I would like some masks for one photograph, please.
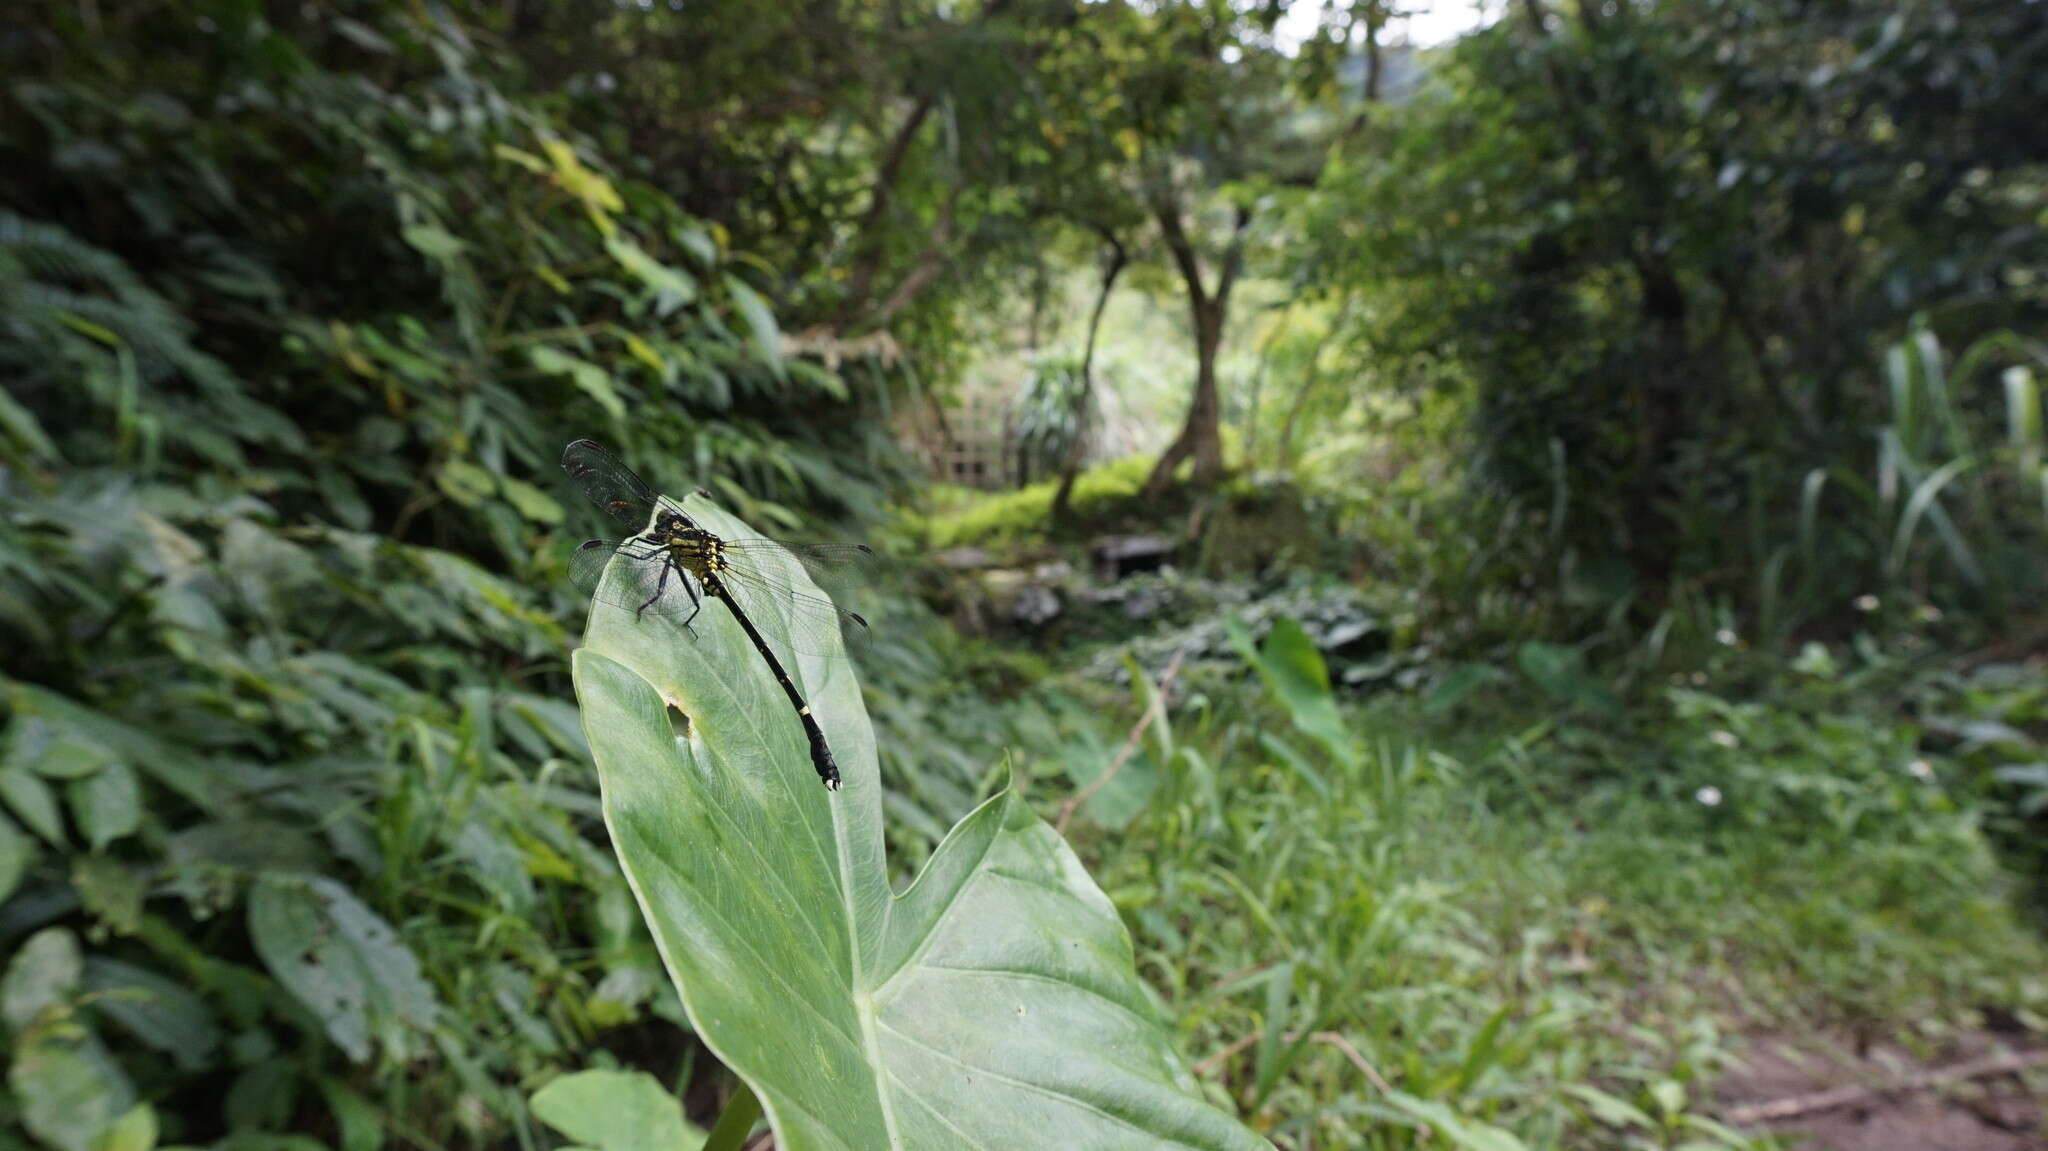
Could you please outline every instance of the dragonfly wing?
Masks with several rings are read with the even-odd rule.
[[[588,498],[619,522],[638,528],[648,525],[659,499],[654,490],[593,440],[579,439],[567,445],[562,458],[562,466]]]
[[[853,543],[795,543],[762,538],[724,540],[722,544],[736,565],[758,571],[771,570],[792,559],[798,563],[822,586],[836,589],[870,582],[879,563],[876,553],[868,545]]]
[[[802,654],[835,657],[867,649],[871,630],[865,618],[836,604],[821,592],[795,589],[786,577],[768,570],[729,566],[718,574],[721,582],[758,626],[771,619],[785,623],[791,649]]]
[[[601,602],[633,610],[649,615],[689,616],[703,591],[685,572],[668,564],[663,550],[635,536],[624,540],[592,539],[577,545],[569,558],[571,582]],[[602,577],[615,560],[621,568],[618,577],[608,582]]]
[[[594,592],[600,583],[605,569],[623,542],[616,539],[588,539],[573,546],[568,557],[569,576],[573,586],[585,593]]]

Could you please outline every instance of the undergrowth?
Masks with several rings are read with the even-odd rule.
[[[1132,926],[1142,970],[1161,991],[1204,1081],[1285,1147],[1761,1145],[1713,1120],[1712,1086],[1752,1033],[1824,1030],[1935,1053],[1994,1008],[2040,1028],[2048,1001],[2048,952],[2013,912],[2010,878],[1983,833],[1990,806],[1965,761],[1924,749],[1915,724],[1874,720],[1890,710],[1896,669],[1837,676],[1800,673],[1724,698],[1714,686],[1671,688],[1632,724],[1560,717],[1533,685],[1509,681],[1470,696],[1453,715],[1424,716],[1415,695],[1383,694],[1368,708],[1335,710],[1303,633],[1278,626],[1258,652],[1268,701],[1215,664],[1196,672],[1166,724],[1154,723],[1126,768],[1141,809],[1122,822],[1077,824],[1080,849]],[[1467,733],[1454,755],[1436,743],[1454,725]]]

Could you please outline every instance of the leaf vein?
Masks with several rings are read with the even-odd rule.
[[[1159,1027],[1159,1021],[1149,1015],[1101,990],[1065,977],[1020,969],[965,967],[929,963],[921,965],[922,970],[958,975],[981,976],[995,979],[1039,982],[1074,990],[1117,1008],[1148,1029]]]
[[[1137,1132],[1149,1139],[1159,1139],[1157,1133],[1148,1130],[1129,1119],[1119,1116],[1095,1103],[1054,1088],[1024,1080],[969,1062],[878,1021],[878,1027],[889,1032],[906,1043],[928,1052],[938,1058],[1021,1090],[1051,1098],[1093,1113],[1110,1122]]]

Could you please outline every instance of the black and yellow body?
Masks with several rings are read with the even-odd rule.
[[[651,611],[664,616],[679,616],[686,629],[701,609],[704,595],[724,603],[781,686],[803,726],[816,772],[828,789],[837,790],[842,780],[823,732],[804,697],[743,606],[743,599],[789,613],[791,649],[841,659],[846,639],[866,635],[867,621],[788,573],[793,564],[811,573],[856,571],[875,555],[866,545],[843,543],[790,544],[766,539],[728,539],[708,531],[592,441],[580,438],[566,446],[561,465],[594,504],[633,533],[622,539],[591,539],[576,545],[569,564],[572,581],[606,602],[634,609],[637,618]],[[629,566],[609,581],[604,574],[617,563]],[[823,642],[825,647],[801,647],[808,642]],[[681,587],[683,595],[675,594],[670,581]]]
[[[735,596],[731,594],[719,576],[725,566],[722,541],[680,513],[664,511],[645,538],[666,552],[667,564],[648,601],[639,606],[642,611],[664,595],[669,575],[686,573],[689,578],[679,579],[692,602],[694,611],[682,621],[686,628],[701,606],[693,582],[727,607],[784,691],[804,728],[814,768],[828,790],[838,790],[842,780],[822,730],[803,695]]]

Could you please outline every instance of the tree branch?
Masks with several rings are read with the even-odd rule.
[[[1242,266],[1243,249],[1249,224],[1252,218],[1252,209],[1248,206],[1241,205],[1236,208],[1232,236],[1223,259],[1223,266],[1215,296],[1218,305],[1226,305],[1235,281]]]
[[[863,327],[883,326],[936,280],[944,267],[943,253],[951,238],[955,215],[954,211],[957,195],[949,196],[943,205],[926,247],[914,265],[885,300],[865,320]]]
[[[1196,251],[1181,218],[1179,205],[1170,194],[1154,196],[1152,207],[1161,227],[1166,244],[1186,284],[1191,302],[1198,312],[1207,306],[1208,297]]]
[[[1307,1039],[1333,1047],[1352,1063],[1381,1094],[1391,1094],[1393,1089],[1385,1079],[1350,1041],[1341,1032],[1327,1030],[1308,1033]],[[1195,1064],[1192,1070],[1197,1075],[1204,1074],[1257,1043],[1264,1036],[1258,1032],[1243,1036]],[[1303,1036],[1298,1032],[1283,1033],[1282,1042],[1298,1043]]]
[[[1093,368],[1100,326],[1118,278],[1129,262],[1129,253],[1121,239],[1110,226],[1097,224],[1096,229],[1107,249],[1098,293],[1088,321],[1080,370],[1080,385],[1075,402],[1075,432],[1062,465],[1060,480],[1050,508],[1050,519],[1056,525],[1062,525],[1069,514],[1072,491],[1087,450],[1087,415],[1094,391]]]
[[[1983,1058],[1941,1069],[1905,1076],[1883,1085],[1853,1085],[1734,1108],[1721,1116],[1728,1124],[1743,1126],[1785,1120],[1856,1104],[1875,1096],[1903,1091],[1918,1090],[1969,1080],[2017,1073],[2035,1067],[2048,1066],[2048,1051],[2034,1051]]]
[[[848,290],[840,309],[842,318],[849,316],[866,303],[885,251],[880,228],[893,199],[893,190],[912,146],[934,105],[934,98],[927,94],[916,102],[895,134],[877,170],[871,191],[869,204],[860,221],[857,234],[862,247],[849,278]]]

